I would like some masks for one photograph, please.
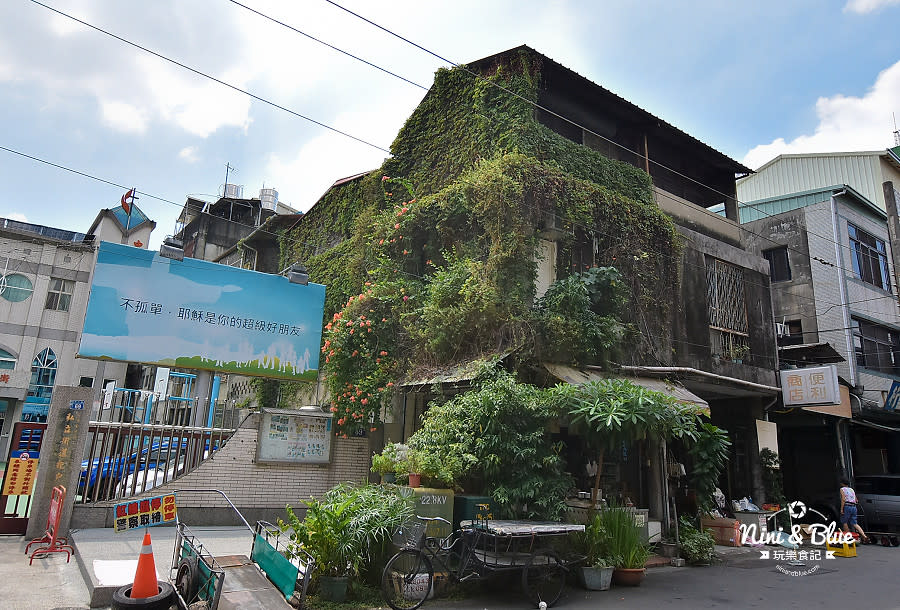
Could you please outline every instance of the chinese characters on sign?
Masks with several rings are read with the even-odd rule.
[[[65,473],[68,465],[74,456],[76,431],[75,415],[72,411],[76,409],[70,405],[70,409],[66,413],[62,429],[56,446],[55,457],[55,461],[52,466],[52,471],[53,485],[65,485]],[[80,410],[83,412],[83,401],[72,401],[73,404],[80,402],[82,406]]]
[[[120,306],[127,312],[134,314],[163,315],[175,315],[178,319],[186,321],[232,328],[238,328],[251,331],[292,336],[300,336],[302,330],[300,326],[265,320],[236,316],[210,311],[200,310],[184,307],[178,307],[177,314],[173,311],[165,310],[163,305],[159,303],[153,303],[132,298],[120,297],[121,302]]]
[[[4,487],[2,491],[3,495],[31,495],[36,476],[39,459],[32,459],[27,452],[23,452],[20,457],[12,459],[7,466],[8,471]]]
[[[296,411],[266,410],[261,419],[261,429],[259,450],[259,460],[264,461],[273,461],[303,463],[326,463],[330,460],[331,440],[331,415],[322,413],[300,413]]]
[[[174,522],[176,514],[175,494],[165,495],[161,496],[118,504],[114,507],[115,513],[115,519],[114,528],[115,532],[120,532],[141,527],[147,527]]]
[[[780,372],[783,398],[785,405],[837,405],[842,402],[839,394],[836,368],[833,364],[828,366],[809,368],[784,370]]]

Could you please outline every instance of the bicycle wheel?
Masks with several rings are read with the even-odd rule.
[[[527,597],[538,607],[542,601],[549,607],[558,601],[565,585],[566,573],[561,561],[556,553],[550,550],[545,549],[536,551],[529,559],[522,573],[522,585]]]
[[[382,578],[381,588],[383,597],[390,607],[396,610],[413,610],[419,607],[431,595],[433,584],[433,569],[430,559],[421,551],[410,549],[403,549],[390,559],[385,567]]]

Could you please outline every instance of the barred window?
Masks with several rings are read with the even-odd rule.
[[[709,258],[707,262],[707,283],[709,324],[716,329],[747,334],[748,326],[744,284],[743,270],[736,266],[717,259]]]
[[[711,257],[707,259],[707,286],[708,320],[711,330],[712,350],[727,359],[738,360],[748,357],[750,350],[743,270],[739,267]]]
[[[57,278],[51,278],[45,305],[46,309],[61,311],[68,311],[70,306],[71,299],[74,289],[74,281]]]

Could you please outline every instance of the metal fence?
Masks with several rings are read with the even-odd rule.
[[[100,406],[92,415],[75,498],[76,503],[116,500],[133,496],[157,487],[190,472],[226,443],[238,425],[238,412],[232,407],[197,405],[194,399],[174,397],[157,401],[152,393],[133,390],[116,389],[114,393],[104,395]]]

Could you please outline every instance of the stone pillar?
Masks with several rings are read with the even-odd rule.
[[[34,486],[31,512],[26,533],[27,538],[38,538],[45,533],[52,491],[55,486],[61,485],[66,488],[67,494],[62,510],[58,533],[64,536],[67,531],[71,517],[81,469],[82,458],[88,434],[88,425],[91,413],[93,392],[92,388],[61,386],[55,386],[48,414],[47,427],[41,448],[37,478]]]

